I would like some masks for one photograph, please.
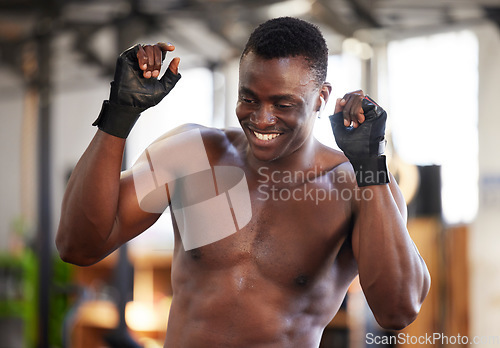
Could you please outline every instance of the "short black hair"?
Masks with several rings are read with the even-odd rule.
[[[252,52],[265,59],[284,58],[289,57],[304,56],[308,62],[317,80],[318,85],[325,83],[328,64],[328,49],[324,38],[318,27],[301,19],[289,17],[279,17],[267,21],[259,25],[251,34],[241,56],[242,59],[248,52]]]

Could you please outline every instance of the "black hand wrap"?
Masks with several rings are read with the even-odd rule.
[[[374,101],[366,95],[362,102],[362,106],[366,120],[357,128],[350,126],[345,128],[343,114],[344,113],[340,112],[330,116],[331,123],[336,142],[339,147],[344,153],[351,163],[356,173],[356,179],[359,187],[374,185],[380,185],[389,183],[389,175],[385,155],[383,155],[385,148],[385,127],[387,116],[386,112]]]
[[[113,82],[111,82],[111,87],[109,101],[104,101],[101,111],[97,119],[92,125],[109,134],[122,138],[126,138],[142,112],[150,107],[158,104],[171,90],[182,76],[179,74],[174,74],[169,68],[165,73],[161,79],[153,78],[145,78],[142,76],[143,72],[139,67],[137,56],[139,45],[135,45],[125,51],[118,57]]]

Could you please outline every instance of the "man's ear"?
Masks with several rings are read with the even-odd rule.
[[[331,93],[332,87],[330,83],[326,82],[324,82],[322,86],[320,91],[320,95],[319,100],[320,104],[317,109],[317,111],[322,111],[324,108],[328,100]]]
[[[332,91],[332,85],[328,82],[324,82],[321,91],[321,93],[325,101],[325,103],[327,102]]]

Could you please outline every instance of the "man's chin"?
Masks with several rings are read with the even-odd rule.
[[[256,149],[251,146],[250,147],[250,153],[252,157],[256,160],[260,162],[268,163],[277,160],[280,156],[268,150],[264,150]]]

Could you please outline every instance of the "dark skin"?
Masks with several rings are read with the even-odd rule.
[[[323,329],[337,312],[351,282],[359,274],[361,285],[377,321],[387,329],[401,329],[414,320],[429,289],[430,281],[427,269],[406,229],[406,205],[394,179],[391,184],[358,188],[350,164],[343,154],[319,143],[312,135],[315,113],[330,96],[331,85],[315,81],[304,57],[265,60],[251,52],[240,61],[239,97],[236,111],[242,130],[220,130],[193,125],[187,125],[169,132],[166,137],[194,128],[200,129],[210,164],[237,166],[245,171],[252,203],[252,220],[238,232],[217,242],[189,251],[184,250],[174,221],[175,244],[172,268],[173,299],[164,347],[318,347]],[[125,141],[99,130],[73,172],[64,199],[61,220],[56,242],[62,259],[80,265],[93,264],[153,224],[160,215],[143,212],[138,205],[131,171],[119,175]],[[144,78],[157,77],[160,67],[156,58],[174,47],[160,44],[139,50],[138,59]],[[357,128],[364,120],[361,107],[363,91],[356,91],[337,101],[336,111],[343,111],[348,125],[355,121]],[[343,192],[343,197],[316,201],[303,196],[304,192],[329,191]],[[284,180],[289,172],[303,173],[308,180]],[[272,192],[293,192],[295,199],[272,198]],[[175,57],[168,67],[176,74],[179,62]],[[264,188],[262,180],[272,173],[274,178]]]

